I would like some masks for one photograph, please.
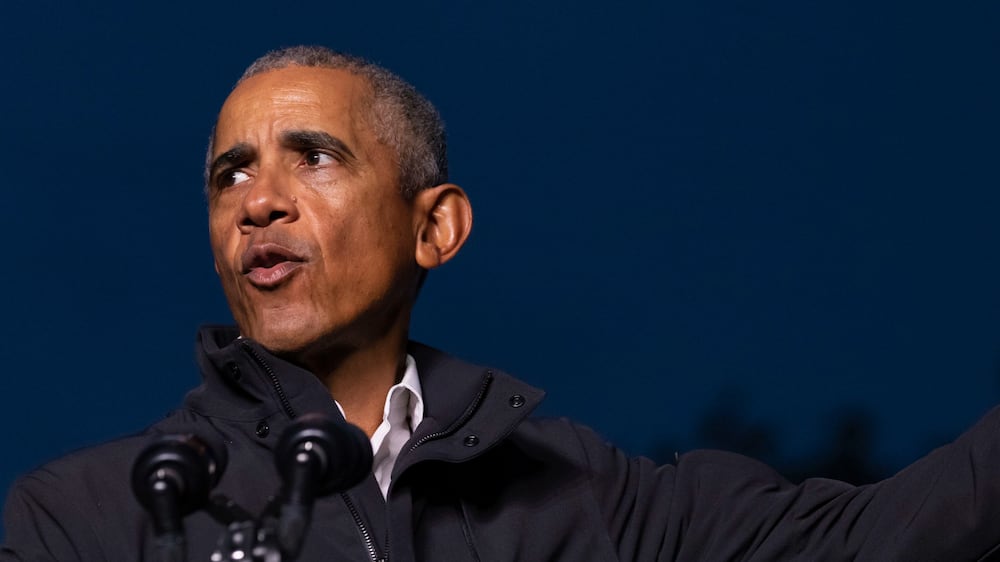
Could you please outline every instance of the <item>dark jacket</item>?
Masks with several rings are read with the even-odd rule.
[[[1000,413],[994,411],[961,438],[880,484],[860,488],[818,478],[793,486],[760,463],[729,453],[701,451],[683,455],[677,465],[658,467],[644,458],[629,458],[585,428],[567,421],[527,419],[543,393],[501,372],[473,366],[416,343],[408,350],[415,357],[424,393],[425,418],[398,459],[386,502],[372,477],[345,494],[319,499],[300,560],[487,561],[518,560],[644,560],[812,560],[977,560],[1000,542]],[[199,335],[203,384],[188,394],[183,407],[142,434],[78,452],[23,476],[11,491],[5,513],[7,544],[0,552],[0,560],[115,561],[154,560],[150,524],[129,488],[131,464],[141,449],[158,433],[196,433],[225,441],[230,464],[217,489],[256,514],[279,487],[271,447],[291,419],[306,412],[340,415],[324,386],[311,374],[280,360],[228,329],[205,329]],[[223,528],[202,511],[185,518],[190,562],[207,561]]]

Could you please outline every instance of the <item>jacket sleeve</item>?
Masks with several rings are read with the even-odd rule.
[[[99,559],[92,556],[100,551],[96,538],[88,521],[77,508],[58,492],[58,487],[46,484],[44,470],[20,478],[10,490],[4,510],[5,543],[0,550],[0,562],[46,562],[50,561],[67,562]]]
[[[770,561],[775,560],[942,561],[983,560],[1000,542],[1000,409],[995,409],[956,441],[937,450],[892,477],[874,485],[857,487],[844,483],[815,477],[795,486],[763,464],[738,455],[714,451],[696,451],[681,456],[676,466],[656,467],[650,460],[629,458],[584,432],[580,436],[593,473],[593,487],[609,532],[624,559],[687,561],[702,560]]]

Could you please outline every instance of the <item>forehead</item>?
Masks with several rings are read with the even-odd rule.
[[[342,69],[291,66],[258,74],[241,82],[228,97],[220,111],[216,128],[214,154],[222,153],[230,145],[242,142],[257,144],[275,136],[282,131],[300,129],[320,129],[349,141],[358,142],[357,136],[367,127],[364,116],[370,100],[370,88],[364,79]]]

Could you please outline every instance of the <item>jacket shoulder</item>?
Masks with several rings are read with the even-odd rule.
[[[106,539],[110,536],[137,536],[142,508],[132,496],[129,483],[132,460],[146,441],[142,436],[131,436],[100,445],[79,450],[44,465],[20,477],[10,489],[4,511],[4,524],[6,535],[5,554],[13,553],[28,560],[114,560],[119,546]],[[107,533],[111,529],[118,529],[117,533]]]
[[[191,414],[183,412],[164,419],[138,433],[74,451],[39,467],[19,477],[9,491],[4,510],[5,543],[0,554],[16,556],[28,560],[120,560],[135,559],[135,553],[121,550],[140,535],[146,520],[143,508],[132,494],[131,471],[134,460],[155,435],[166,433],[182,433],[185,428],[191,427]]]

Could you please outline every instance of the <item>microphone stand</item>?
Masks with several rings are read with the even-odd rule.
[[[190,434],[169,434],[160,436],[142,450],[133,464],[131,475],[131,485],[134,496],[150,515],[154,527],[156,558],[161,562],[184,562],[186,558],[186,544],[182,517],[196,510],[208,500],[210,490],[217,482],[225,468],[227,456],[224,448],[214,448],[197,436]]]
[[[154,482],[151,487],[150,502],[151,511],[158,515],[154,517],[155,540],[156,548],[161,562],[184,562],[186,558],[186,550],[184,533],[179,506],[181,494],[176,480],[169,475],[171,469],[159,469],[154,477]]]
[[[207,512],[226,528],[210,558],[211,562],[292,562],[298,558],[309,526],[315,499],[355,486],[372,471],[372,451],[368,437],[358,428],[345,422],[338,423],[318,414],[306,414],[296,419],[283,433],[275,448],[275,461],[282,483],[279,493],[271,498],[259,517],[255,518],[231,499],[220,494],[211,497]]]
[[[210,562],[292,562],[295,558],[285,555],[278,541],[277,522],[278,501],[274,497],[268,504],[259,518],[255,519],[252,515],[226,496],[220,494],[212,497],[207,511],[217,521],[227,527],[220,538],[216,550],[211,554]]]

